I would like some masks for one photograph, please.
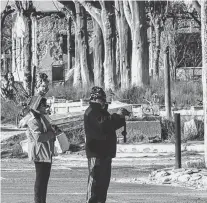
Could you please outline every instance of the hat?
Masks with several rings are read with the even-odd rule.
[[[96,86],[92,88],[90,96],[90,100],[93,100],[100,99],[104,101],[106,101],[106,95],[102,88],[97,86]]]

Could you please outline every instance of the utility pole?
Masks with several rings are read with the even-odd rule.
[[[165,91],[165,104],[166,118],[169,119],[171,118],[171,100],[170,79],[170,73],[169,56],[169,46],[167,46],[165,51],[164,58],[164,75]]]

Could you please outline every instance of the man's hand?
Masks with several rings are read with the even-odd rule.
[[[117,112],[117,114],[119,114],[121,116],[125,117],[126,116],[130,116],[131,114],[132,113],[128,111],[128,110],[124,108],[120,108]]]

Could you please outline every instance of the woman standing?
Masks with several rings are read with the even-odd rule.
[[[46,203],[46,198],[48,182],[49,180],[52,162],[52,157],[54,154],[54,144],[56,133],[49,122],[44,115],[46,112],[47,107],[46,103],[46,99],[40,96],[34,96],[30,103],[30,117],[27,122],[27,126],[28,148],[29,146],[28,152],[29,160],[34,162],[36,171],[36,178],[34,188],[34,199],[35,203]]]

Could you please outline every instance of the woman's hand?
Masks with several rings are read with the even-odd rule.
[[[63,131],[59,130],[61,129],[56,126],[56,125],[52,125],[52,129],[56,136]]]

